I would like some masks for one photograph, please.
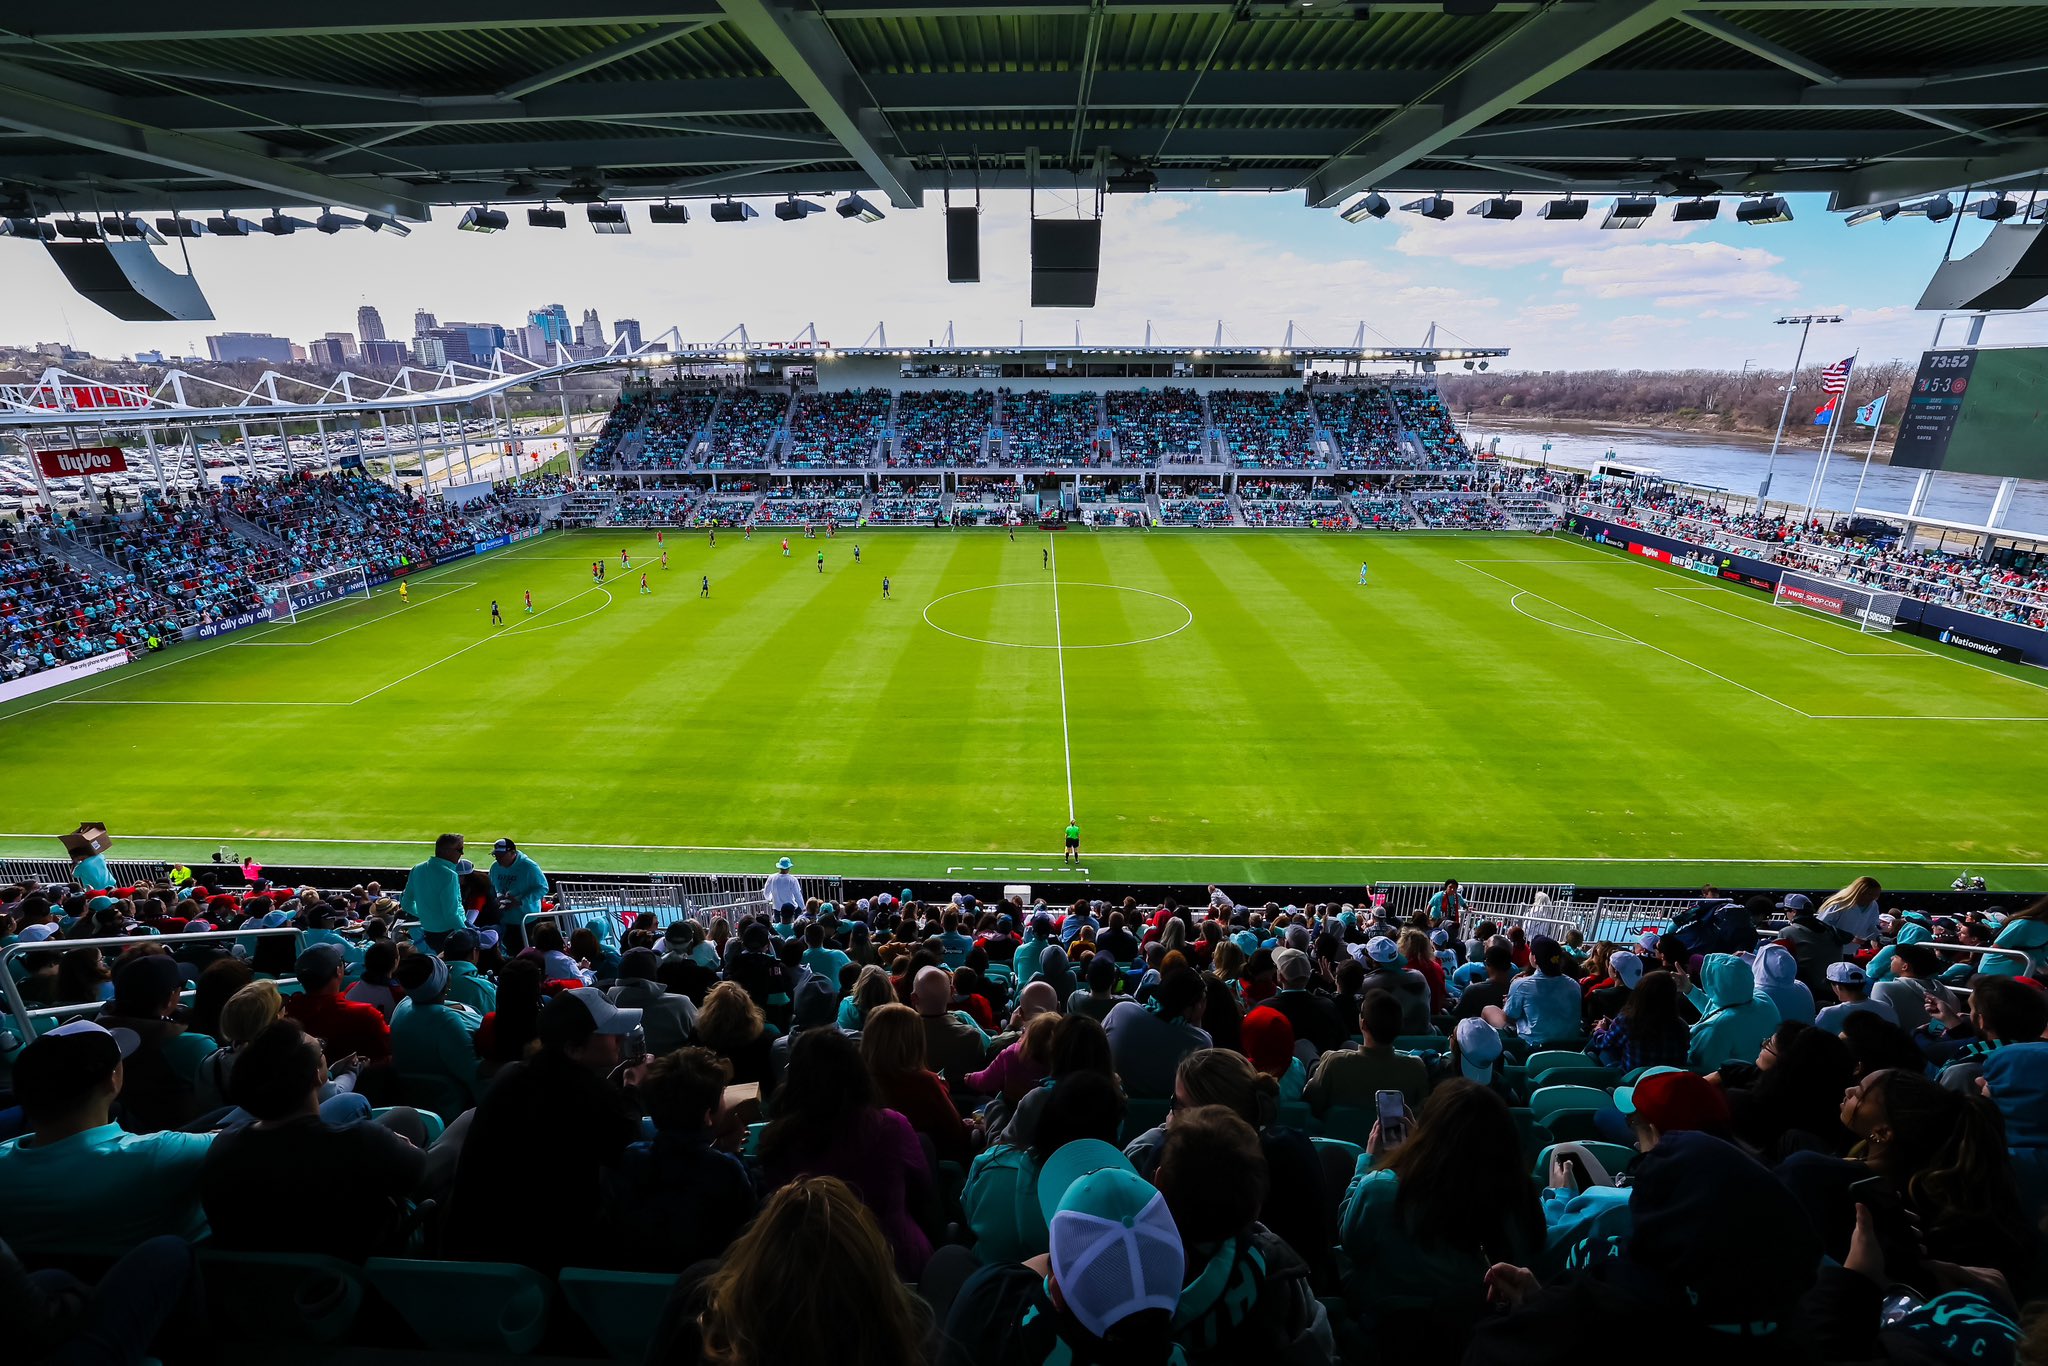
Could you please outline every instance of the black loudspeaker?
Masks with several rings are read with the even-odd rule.
[[[1978,248],[1967,256],[1944,261],[1929,282],[1917,307],[1924,310],[2025,309],[2048,296],[2048,237],[2040,224],[2009,223],[1995,227]]]
[[[1031,279],[1030,302],[1032,307],[1091,307],[1095,306],[1100,263],[1101,219],[1033,219],[1031,223]]]
[[[947,280],[953,283],[978,283],[980,279],[978,228],[979,210],[971,207],[950,208],[945,209]]]
[[[212,320],[215,316],[193,276],[175,273],[155,256],[147,242],[45,242],[46,249],[77,293],[114,315],[128,321]]]

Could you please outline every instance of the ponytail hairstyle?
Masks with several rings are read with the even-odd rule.
[[[1981,1096],[1950,1091],[1922,1074],[1896,1069],[1880,1072],[1877,1082],[1879,1104],[1892,1133],[1884,1160],[1911,1204],[1931,1226],[1957,1215],[1988,1211],[2003,1219],[2020,1204],[2007,1148],[2003,1118],[1993,1102]]]
[[[1177,1087],[1185,1092],[1195,1106],[1221,1105],[1238,1115],[1258,1131],[1267,1128],[1277,1116],[1279,1081],[1256,1070],[1243,1054],[1226,1049],[1212,1048],[1194,1051],[1182,1059],[1176,1074]]]

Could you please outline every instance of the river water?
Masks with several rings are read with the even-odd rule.
[[[1483,444],[1497,437],[1501,456],[1586,468],[1608,455],[1625,463],[1656,468],[1668,478],[1754,498],[1770,461],[1768,446],[1689,432],[1592,423],[1557,425],[1491,422],[1481,418],[1461,422],[1466,434]],[[1999,481],[1996,477],[1936,471],[1922,512],[1929,517],[1980,525],[1988,518]],[[1868,442],[1868,431],[1849,426],[1842,432],[1818,501],[1820,508],[1844,511],[1851,507]],[[1872,461],[1859,506],[1904,514],[1920,472]],[[1776,458],[1770,499],[1804,506],[1818,457],[1818,450],[1781,448]],[[2021,480],[2003,526],[2012,532],[2048,535],[2048,482]]]

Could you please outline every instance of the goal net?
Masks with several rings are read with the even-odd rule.
[[[361,564],[303,572],[294,576],[262,585],[259,590],[273,620],[295,622],[300,614],[323,605],[358,596],[368,598],[370,589],[366,570]]]
[[[1898,625],[1903,601],[1903,595],[1815,575],[1787,571],[1776,584],[1773,605],[1801,608],[1838,618],[1854,624],[1866,633],[1891,633]]]

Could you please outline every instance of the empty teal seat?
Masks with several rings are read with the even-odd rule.
[[[364,1267],[370,1283],[430,1348],[448,1351],[490,1351],[521,1355],[532,1350],[545,1332],[552,1295],[552,1282],[530,1268],[512,1264],[373,1258]]]
[[[1532,1083],[1542,1078],[1546,1072],[1559,1067],[1588,1065],[1591,1060],[1581,1050],[1547,1049],[1531,1053],[1524,1064],[1524,1073]]]
[[[1552,1113],[1564,1110],[1598,1110],[1614,1107],[1609,1091],[1595,1087],[1580,1085],[1556,1085],[1539,1087],[1531,1094],[1529,1107],[1538,1120]]]
[[[1332,1202],[1341,1201],[1357,1168],[1358,1160],[1365,1155],[1362,1146],[1340,1139],[1325,1137],[1313,1137],[1311,1141],[1321,1164],[1326,1190]]]
[[[1321,1118],[1317,1129],[1322,1136],[1339,1139],[1355,1145],[1364,1150],[1377,1117],[1375,1111],[1362,1107],[1332,1106]]]
[[[366,1290],[362,1269],[346,1261],[319,1255],[272,1252],[246,1253],[209,1250],[201,1246],[200,1259],[213,1322],[248,1340],[334,1342],[345,1336],[356,1320]]]
[[[677,1279],[675,1274],[572,1268],[565,1268],[557,1279],[564,1297],[614,1359],[643,1360]]]

